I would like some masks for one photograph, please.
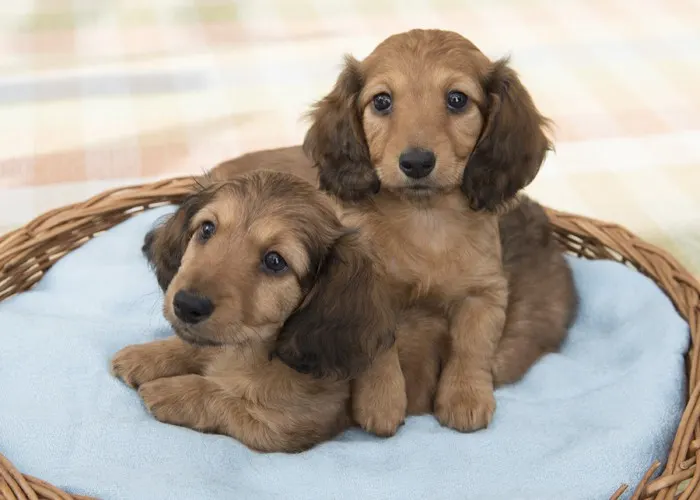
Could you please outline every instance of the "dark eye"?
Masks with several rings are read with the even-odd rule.
[[[463,110],[466,106],[468,102],[468,97],[464,93],[457,91],[450,91],[447,96],[447,105],[448,109],[454,112],[459,112]]]
[[[387,93],[383,92],[378,94],[373,97],[373,105],[376,111],[380,113],[387,113],[391,110],[392,102],[391,96]]]
[[[288,266],[285,260],[276,252],[272,251],[265,254],[262,260],[262,264],[264,269],[269,272],[276,273],[280,273],[288,269]]]
[[[199,239],[204,242],[210,239],[214,234],[216,230],[216,227],[214,223],[210,221],[205,221],[200,225],[199,234]]]

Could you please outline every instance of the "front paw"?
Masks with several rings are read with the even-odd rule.
[[[355,421],[366,431],[381,437],[390,437],[396,434],[399,428],[404,422],[406,411],[407,402],[404,394],[403,398],[398,397],[381,401],[375,400],[354,404],[353,412]]]
[[[120,350],[114,357],[111,362],[111,373],[122,380],[128,385],[133,388],[137,388],[142,384],[160,378],[155,365],[151,351],[146,343],[142,345],[134,345],[128,346]]]
[[[198,396],[197,375],[166,378],[161,378],[144,384],[137,390],[149,413],[161,422],[196,429],[200,429],[202,425],[203,408]]]
[[[486,428],[491,422],[496,406],[492,385],[484,382],[478,383],[464,381],[460,382],[446,381],[443,385],[442,380],[436,397],[434,414],[441,424],[452,429],[463,432],[468,432]]]
[[[356,422],[366,431],[381,437],[389,437],[395,435],[399,427],[404,423],[407,406],[407,400],[405,388],[405,384],[393,384],[401,387],[388,387],[383,390],[377,386],[371,387],[360,387],[353,393],[353,416]]]

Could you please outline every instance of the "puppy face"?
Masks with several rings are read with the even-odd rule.
[[[320,376],[349,376],[364,367],[379,349],[393,339],[393,319],[388,294],[371,258],[354,235],[341,225],[329,200],[306,182],[287,174],[259,171],[225,183],[215,184],[189,197],[172,217],[146,237],[144,252],[155,269],[159,282],[165,293],[164,314],[178,335],[188,342],[204,345],[236,345],[264,342],[293,368]]]
[[[293,202],[296,197],[290,194],[277,199],[270,193],[267,203],[259,203],[260,192],[244,192],[240,184],[227,183],[199,195],[211,198],[190,219],[186,229],[189,239],[178,270],[165,293],[165,316],[187,340],[224,344],[233,344],[252,341],[257,334],[266,337],[273,334],[298,305],[304,294],[303,286],[320,255],[313,254],[325,250],[337,236],[337,229],[310,210],[304,213],[305,204],[297,202],[297,207],[283,205],[283,198]],[[313,218],[318,232],[310,235],[294,220],[295,216]]]
[[[305,150],[320,170],[321,187],[347,200],[361,199],[384,190],[408,197],[424,197],[461,189],[474,209],[495,210],[508,201],[534,178],[550,145],[543,130],[547,122],[537,111],[529,95],[505,60],[492,63],[470,42],[456,33],[436,30],[414,30],[393,36],[384,41],[363,62],[347,57],[345,67],[331,93],[318,103],[312,112],[312,123],[304,143]]]
[[[371,162],[384,190],[421,194],[458,189],[461,183],[465,165],[478,139],[485,120],[483,114],[485,93],[480,82],[489,69],[489,60],[466,40],[451,40],[449,44],[434,44],[430,37],[399,37],[390,38],[378,47],[363,63],[364,85],[357,99]]]

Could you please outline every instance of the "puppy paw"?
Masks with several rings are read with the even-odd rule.
[[[162,378],[145,383],[137,390],[149,413],[161,422],[200,430],[204,427],[203,419],[204,410],[199,392],[200,385],[197,379],[202,378],[195,375],[187,375],[169,378]]]
[[[133,345],[122,349],[115,355],[111,362],[111,371],[112,375],[120,379],[133,388],[137,388],[142,384],[161,377],[157,365],[153,362],[151,350],[148,344],[142,345]]]
[[[389,384],[382,387],[381,382],[366,386],[359,386],[353,395],[353,416],[356,422],[366,431],[381,437],[388,437],[393,436],[404,422],[407,408],[407,399],[405,389],[405,384]]]
[[[404,422],[406,411],[406,400],[404,396],[403,401],[399,398],[395,401],[375,401],[356,405],[353,412],[355,421],[366,431],[381,437],[390,437],[396,434],[399,428]]]
[[[487,383],[477,383],[465,381],[457,382],[450,380],[440,384],[435,402],[434,414],[442,425],[461,432],[470,432],[485,428],[489,425],[492,419],[496,406],[492,385]]]

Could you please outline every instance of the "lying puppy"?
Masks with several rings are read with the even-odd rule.
[[[148,409],[158,420],[199,430],[231,435],[255,450],[298,452],[332,437],[351,423],[348,413],[349,383],[337,377],[318,379],[294,370],[272,355],[280,338],[312,334],[319,344],[313,352],[322,358],[307,360],[328,374],[340,365],[353,374],[365,368],[376,352],[386,349],[394,340],[395,318],[385,277],[360,235],[341,226],[331,200],[305,181],[287,174],[259,171],[220,183],[215,183],[190,196],[165,223],[147,236],[144,250],[165,293],[164,314],[178,336],[122,349],[112,360],[112,372],[138,391]]]
[[[491,62],[473,44],[456,33],[433,30],[415,30],[387,38],[362,62],[349,58],[332,92],[317,104],[311,115],[312,122],[303,147],[318,172],[320,188],[336,196],[343,206],[343,224],[361,227],[384,267],[399,306],[439,311],[449,324],[449,355],[445,358],[433,411],[442,424],[465,432],[487,426],[495,409],[494,386],[517,381],[540,356],[558,348],[576,311],[576,296],[569,270],[546,225],[546,216],[528,202],[502,217],[498,216],[517,205],[517,193],[534,179],[550,145],[544,131],[547,121],[536,109],[527,91],[505,60]],[[366,430],[382,435],[392,435],[403,420],[409,403],[404,395],[406,371],[400,372],[400,348],[395,344],[353,383],[353,417]],[[221,165],[211,174],[219,178],[270,163],[312,179],[306,160],[297,148],[249,154]],[[285,362],[302,370],[325,371],[308,365],[321,343],[318,331],[299,331],[289,343],[294,349],[283,352]],[[532,246],[519,247],[516,242],[525,233]],[[333,371],[347,371],[348,367],[336,366]]]

